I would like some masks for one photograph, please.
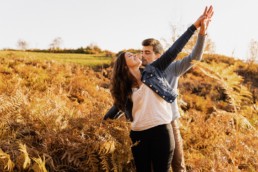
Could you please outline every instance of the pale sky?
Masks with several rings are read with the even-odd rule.
[[[216,53],[231,56],[234,51],[233,57],[244,59],[248,56],[248,50],[251,39],[258,40],[258,0],[0,0],[0,49],[5,48],[17,48],[17,40],[22,39],[29,43],[29,48],[47,49],[55,37],[61,37],[63,41],[62,48],[75,48],[84,47],[92,43],[97,44],[100,48],[109,50],[116,52],[123,49],[136,48],[141,48],[141,40],[152,37],[160,40],[163,38],[168,39],[172,36],[171,25],[178,25],[186,27],[181,33],[197,19],[202,13],[206,6],[213,5],[215,13],[208,32],[210,38],[215,42],[216,48]]]

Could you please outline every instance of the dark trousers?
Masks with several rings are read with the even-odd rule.
[[[173,135],[173,131],[171,125],[172,124],[164,124],[166,125],[161,125],[142,131],[131,131],[130,134],[131,139],[133,143],[132,150],[133,155],[137,172],[152,172],[152,168],[154,172],[168,172],[171,165],[172,158],[173,156],[173,152],[175,147],[175,143]]]

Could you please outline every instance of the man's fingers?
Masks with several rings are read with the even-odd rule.
[[[210,17],[211,19],[214,13],[213,11],[206,17],[210,19]]]
[[[212,12],[213,10],[213,6],[210,6],[207,12],[208,14]]]
[[[210,19],[213,15],[214,13],[213,10],[210,16]]]

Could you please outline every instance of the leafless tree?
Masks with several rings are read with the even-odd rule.
[[[20,39],[17,41],[17,45],[18,49],[25,51],[27,48],[28,50],[28,43],[24,40]]]
[[[63,42],[63,41],[61,37],[58,37],[54,39],[50,45],[50,50],[59,50]]]
[[[179,34],[181,30],[179,27],[179,25],[172,24],[170,25],[171,31],[171,38],[170,36],[169,40],[165,38],[162,38],[161,40],[164,45],[165,50],[166,49],[170,47],[171,45],[172,44],[178,39],[180,35]]]
[[[252,64],[258,61],[258,41],[257,41],[253,39],[250,41],[249,48],[249,54],[248,63]]]
[[[182,34],[183,30],[184,27],[180,25],[171,25],[171,29],[172,35],[170,39],[171,40],[162,39],[162,41],[165,45],[165,48],[167,48],[179,38],[181,32]],[[198,36],[198,32],[195,32],[195,33],[188,42],[184,48],[183,51],[187,53],[190,53],[194,47],[194,46],[196,43]],[[215,44],[208,35],[205,42],[204,53],[215,53]]]
[[[215,44],[207,34],[205,42],[204,53],[215,53]],[[190,53],[194,47],[194,46],[196,43],[198,36],[198,32],[195,32],[195,33],[188,42],[185,47],[184,50],[185,51],[188,53]]]

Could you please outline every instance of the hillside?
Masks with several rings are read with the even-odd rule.
[[[130,125],[123,118],[116,120],[102,121],[103,116],[113,103],[109,91],[109,80],[112,69],[111,67],[101,67],[93,69],[84,65],[56,60],[52,56],[37,58],[35,54],[27,55],[20,53],[0,53],[0,115],[1,119],[0,126],[0,171],[67,171],[71,172],[82,171],[134,171],[130,149],[131,143],[129,137]],[[203,62],[199,63],[180,79],[179,88],[180,93],[179,102],[182,116],[180,119],[182,136],[184,140],[185,159],[188,171],[258,171],[258,65],[244,63],[229,57],[214,55],[205,55]]]

